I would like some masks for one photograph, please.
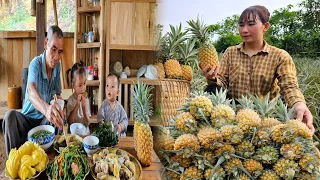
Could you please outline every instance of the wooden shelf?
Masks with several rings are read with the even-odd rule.
[[[162,79],[158,79],[152,80],[154,79],[149,79],[141,77],[140,76],[140,80],[148,85],[161,85],[161,82],[164,81],[170,82],[171,81],[187,82],[191,82],[186,80],[170,79],[166,79],[168,78]],[[132,84],[137,83],[138,78],[136,77],[128,77],[130,78],[126,78],[124,79],[120,78],[120,84]]]
[[[130,78],[126,78],[124,79],[120,78],[120,84],[136,84],[138,79],[139,78],[133,77],[128,77]],[[148,85],[160,85],[160,83],[158,79],[152,80],[153,79],[142,78],[141,76],[140,80]]]
[[[110,49],[119,50],[142,50],[157,51],[157,47],[156,46],[142,45],[119,45],[111,44],[110,47]]]
[[[78,8],[78,13],[87,13],[96,12],[100,12],[101,10],[101,6],[99,5],[100,6],[95,6],[81,7]]]
[[[83,43],[77,44],[77,48],[100,48],[101,47],[101,43],[99,42],[95,42],[91,43]]]
[[[100,81],[98,80],[87,80],[86,83],[87,86],[100,86]]]

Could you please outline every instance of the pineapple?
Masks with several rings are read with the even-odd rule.
[[[200,150],[200,146],[199,142],[198,137],[192,134],[184,134],[180,136],[176,139],[176,140],[174,144],[174,150],[182,150],[184,148],[188,148],[194,151],[195,152],[199,152]]]
[[[198,120],[205,120],[208,125],[209,125],[209,121],[208,123],[207,118],[209,118],[213,107],[213,105],[209,97],[208,93],[202,91],[198,91],[200,92],[191,93],[191,97],[186,99],[187,103],[183,104],[182,107],[178,108],[177,111],[180,111],[189,112]]]
[[[255,154],[254,159],[258,161],[263,163],[264,164],[273,164],[278,161],[279,155],[278,149],[274,147],[270,146],[265,146],[258,149],[257,148],[256,155]]]
[[[270,137],[271,137],[273,141],[280,143],[284,143],[285,144],[293,142],[295,137],[294,136],[294,132],[293,130],[288,128],[286,124],[280,124],[271,128],[271,132]]]
[[[235,144],[239,144],[242,140],[244,138],[244,134],[243,132],[238,126],[234,125],[226,125],[222,127],[221,126],[220,130],[222,134],[224,141],[228,143]]]
[[[206,150],[202,150],[200,153],[208,163],[212,165],[213,164],[215,163],[215,155],[212,151]]]
[[[233,154],[235,153],[235,149],[232,145],[226,144],[223,145],[216,150],[215,151],[215,155],[219,157],[220,156],[224,155],[225,154],[229,154],[227,155]]]
[[[216,93],[211,95],[210,98],[214,106],[211,115],[211,121],[213,126],[217,128],[219,128],[225,125],[235,124],[235,113],[233,109],[230,106],[231,101],[227,99],[227,90],[225,89],[226,90],[221,89],[220,91],[216,90]]]
[[[223,139],[222,135],[220,131],[210,127],[205,127],[201,129],[200,129],[197,135],[200,142],[203,147],[207,149],[211,149],[213,150],[220,146],[220,143],[221,145]]]
[[[198,179],[201,180],[203,177],[202,171],[195,166],[191,166],[191,167],[185,169],[184,173],[182,175],[180,180],[194,179]]]
[[[238,112],[236,116],[238,122],[238,126],[242,129],[245,134],[247,134],[251,131],[250,130],[251,127],[256,128],[260,126],[261,122],[261,120],[259,114],[253,110],[254,108],[253,102],[249,99],[248,98],[243,96],[242,98],[237,101],[241,104],[240,105],[241,110],[239,111]]]
[[[302,137],[306,139],[312,139],[312,134],[309,129],[306,125],[306,124],[300,121],[296,120],[288,120],[286,123],[288,127],[289,128],[293,129],[295,131],[294,135],[296,136],[294,137]]]
[[[280,153],[284,158],[292,160],[297,160],[301,158],[303,156],[304,152],[304,148],[302,144],[297,142],[293,142],[295,143],[287,144],[283,144],[280,150]]]
[[[319,175],[309,173],[305,172],[303,172],[297,176],[296,180],[318,180],[319,179]]]
[[[280,180],[280,177],[272,170],[271,170],[267,169],[269,170],[265,170],[260,177],[259,180]]]
[[[255,148],[251,142],[247,140],[244,141],[243,141],[238,145],[236,147],[236,152],[239,156],[247,158],[251,157],[255,152]]]
[[[239,180],[250,180],[250,176],[249,178],[246,174],[242,173],[241,173],[239,177]]]
[[[218,167],[213,175],[214,179],[215,180],[223,180],[223,179],[225,176],[225,172],[223,168],[222,167]],[[212,180],[210,179],[212,172],[213,174],[213,169],[209,168],[210,169],[206,169],[205,174],[205,179],[208,180]]]
[[[291,160],[282,158],[273,166],[274,171],[281,177],[285,179],[293,179],[293,177],[295,177],[300,170],[299,165],[295,162]]]
[[[288,110],[287,105],[284,104],[282,100],[280,100],[278,105],[276,106],[277,116],[282,122],[285,122],[285,124],[281,124],[277,125],[272,128],[271,136],[274,141],[281,143],[291,143],[295,140],[294,139],[298,137],[302,137],[308,139],[312,139],[312,134],[304,123],[297,121],[293,119],[294,115],[294,108],[292,108]]]
[[[196,119],[200,119],[201,120],[211,116],[210,115],[213,107],[213,106],[210,100],[210,99],[205,96],[198,96],[194,98],[193,98],[191,102],[190,103],[190,112]],[[203,113],[203,115],[202,116],[201,110]],[[203,117],[204,114],[205,117]]]
[[[165,78],[165,74],[164,65],[161,63],[159,62],[155,64],[155,66],[157,70],[158,74],[158,78],[160,79],[164,79]]]
[[[182,78],[183,74],[182,69],[179,63],[176,59],[170,59],[166,61],[164,65],[165,71],[168,78],[173,79],[178,79]]]
[[[234,123],[235,121],[235,113],[231,107],[227,105],[223,104],[219,104],[219,105],[213,107],[213,109],[211,115],[211,121],[213,126],[217,128],[219,128],[225,125],[229,125]]]
[[[271,141],[270,135],[270,131],[269,129],[265,129],[263,130],[258,130],[258,131],[254,137],[253,142],[254,145],[258,147],[261,147],[269,145]]]
[[[179,163],[180,165],[181,166],[185,168],[187,167],[191,167],[190,166],[192,163],[192,158],[184,158],[183,155],[177,154],[173,154],[175,155],[171,156],[171,161]]]
[[[280,121],[274,118],[264,118],[261,123],[259,127],[261,129],[267,129],[277,125],[282,124]]]
[[[169,177],[170,180],[180,180],[180,174],[176,173],[172,171],[168,171],[167,173]]]
[[[175,141],[172,136],[168,135],[163,135],[159,137],[159,140],[157,144],[158,144],[159,148],[161,148],[165,150],[172,150],[174,149],[174,145]]]
[[[186,80],[190,81],[192,79],[193,75],[193,71],[191,65],[196,65],[197,59],[196,55],[197,55],[198,52],[197,51],[194,47],[196,41],[194,40],[190,40],[190,39],[185,43],[184,43],[179,46],[180,50],[181,58],[182,62],[180,63],[184,64],[180,67],[182,67],[183,75],[183,79]]]
[[[224,168],[227,174],[231,174],[232,172],[237,170],[239,166],[240,167],[243,167],[243,164],[241,160],[237,158],[233,158],[224,163]]]
[[[165,78],[165,74],[164,63],[163,65],[164,60],[168,59],[169,53],[169,46],[167,33],[166,35],[162,35],[162,28],[157,28],[157,44],[158,50],[156,54],[156,58],[155,63],[154,63],[158,73],[157,72],[159,80],[160,79],[164,79]]]
[[[206,25],[197,18],[196,22],[193,20],[187,21],[190,27],[188,30],[193,34],[193,39],[197,39],[198,42],[200,47],[199,46],[199,51],[198,56],[200,60],[200,68],[204,70],[205,66],[209,65],[209,69],[210,69],[216,66],[219,66],[219,61],[218,56],[216,50],[212,44],[210,40],[210,33],[208,29],[208,26]]]
[[[191,81],[193,76],[193,71],[191,67],[192,66],[186,65],[181,65],[183,75],[183,79],[189,81]]]
[[[181,67],[178,60],[176,60],[180,58],[178,50],[179,45],[185,40],[185,36],[187,32],[182,32],[182,27],[180,22],[180,25],[177,27],[175,27],[171,25],[170,26],[171,31],[168,34],[168,51],[165,53],[167,53],[168,61],[167,59],[164,65],[165,72],[168,78],[181,79],[183,76],[182,68]]]
[[[248,172],[256,177],[260,176],[262,174],[263,168],[262,164],[261,163],[257,161],[252,159],[247,159],[249,160],[245,160],[244,164],[243,162],[245,168]]]
[[[310,173],[317,174],[319,177],[320,175],[320,159],[315,156],[310,154],[308,154],[304,155],[299,161],[299,164],[302,170],[306,171]]]
[[[136,85],[135,83],[133,94],[134,100],[133,98],[134,107],[133,105],[134,111],[134,115],[135,121],[134,126],[134,130],[135,148],[137,152],[137,156],[140,161],[142,165],[147,166],[151,165],[152,161],[153,142],[153,138],[151,129],[148,123],[150,119],[149,118],[152,114],[151,94],[150,93],[151,89],[152,88],[143,83],[138,79],[138,83]]]
[[[177,115],[175,125],[176,129],[177,129],[185,133],[192,133],[196,131],[197,129],[197,122],[194,117],[193,117],[191,113],[187,112],[183,112]]]

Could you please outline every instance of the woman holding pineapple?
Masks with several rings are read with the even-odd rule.
[[[209,59],[201,60],[199,65],[208,81],[208,86],[206,91],[211,91],[218,86],[228,88],[228,95],[234,98],[241,98],[242,95],[253,94],[263,97],[270,91],[272,99],[280,93],[281,93],[289,107],[295,107],[295,114],[297,119],[305,123],[313,134],[315,130],[313,124],[312,115],[306,104],[304,97],[298,87],[295,65],[291,57],[286,51],[270,45],[264,40],[264,34],[268,29],[270,25],[269,20],[270,13],[264,6],[251,6],[244,10],[240,16],[238,29],[243,42],[236,46],[229,47],[224,53],[219,65],[217,59],[211,60],[211,62],[203,63]]]

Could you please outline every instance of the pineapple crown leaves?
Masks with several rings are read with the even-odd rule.
[[[294,118],[294,107],[288,110],[288,106],[281,100],[283,99],[279,99],[278,102],[278,104],[276,106],[276,117],[282,122],[286,122],[286,121]]]
[[[141,82],[141,81],[138,77],[138,81],[137,84],[134,84],[134,90],[132,91],[134,99],[133,100],[134,117],[136,121],[137,120],[147,124],[149,121],[149,116],[151,116],[153,112],[153,109],[151,99],[152,94],[150,94],[152,87],[147,85],[146,83]]]
[[[211,45],[210,36],[210,32],[208,26],[201,20],[200,20],[198,16],[196,20],[191,20],[187,21],[187,22],[190,27],[191,28],[187,28],[188,32],[189,30],[193,36],[192,38],[198,40],[198,43],[207,45]]]
[[[196,39],[188,39],[186,43],[182,43],[179,47],[181,56],[182,64],[193,66],[195,65],[193,64],[197,64],[197,58],[198,50],[193,47],[195,47]]]
[[[219,91],[217,88],[215,94],[212,94],[210,97],[211,100],[214,106],[216,106],[220,104],[224,104],[230,106],[232,101],[232,100],[227,99],[227,89],[225,89],[221,88]]]
[[[169,44],[168,58],[181,58],[176,54],[179,54],[179,47],[186,39],[186,37],[187,31],[182,31],[182,26],[180,22],[179,26],[173,27],[175,26],[170,25],[170,30],[171,30],[168,34],[168,46]]]
[[[242,98],[241,99],[237,99],[237,100],[239,104],[239,108],[242,109],[252,109],[252,110],[254,109],[254,105],[252,100],[249,98],[247,98],[247,96],[242,95]]]
[[[255,108],[259,113],[262,117],[269,117],[273,112],[275,106],[276,106],[279,96],[276,97],[269,102],[270,93],[268,92],[266,96],[263,98],[261,98],[258,96],[249,95],[253,101]]]

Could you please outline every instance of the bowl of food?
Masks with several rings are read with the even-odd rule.
[[[98,150],[99,146],[99,139],[95,136],[88,136],[84,138],[83,141],[83,145],[86,152],[88,156],[90,156]]]
[[[70,130],[71,134],[76,135],[82,136],[86,134],[86,127],[81,123],[72,123],[70,126]]]
[[[49,125],[41,125],[31,129],[28,133],[28,141],[39,144],[41,148],[45,150],[46,151],[50,148],[53,143],[55,135],[55,129],[53,126]]]

